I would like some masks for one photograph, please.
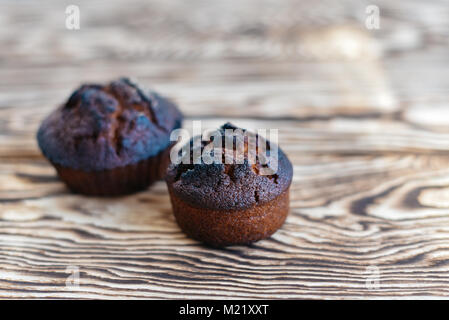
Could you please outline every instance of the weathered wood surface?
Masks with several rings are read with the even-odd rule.
[[[69,31],[64,28],[65,4],[57,1],[0,1],[0,234],[0,298],[331,298],[448,297],[449,293],[449,60],[448,49],[449,9],[445,1],[376,1],[381,10],[381,30],[369,31],[363,26],[367,2],[245,0],[225,1],[158,1],[77,1],[81,11],[81,31]],[[254,244],[220,250],[207,248],[183,235],[172,217],[166,186],[162,183],[135,195],[113,199],[87,198],[69,193],[37,149],[34,134],[41,119],[83,81],[103,81],[122,75],[133,76],[176,100],[190,121],[200,119],[210,129],[229,120],[248,128],[279,128],[281,145],[295,165],[291,195],[291,212],[285,225],[271,238]],[[80,287],[65,286],[73,267],[80,269]],[[379,286],[369,286],[373,270],[379,270]]]

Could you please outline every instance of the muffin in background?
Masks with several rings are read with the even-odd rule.
[[[72,191],[83,194],[101,196],[112,196],[130,193],[147,188],[151,183],[164,177],[166,169],[170,161],[169,156],[171,146],[170,135],[171,131],[181,127],[182,115],[178,109],[172,102],[156,93],[145,90],[127,78],[121,78],[104,85],[94,84],[84,84],[72,94],[66,103],[55,110],[43,121],[37,133],[38,144],[43,154],[55,167],[59,176]]]
[[[190,140],[189,152],[180,151],[180,158],[184,160],[177,164],[171,164],[167,170],[166,180],[176,221],[184,232],[189,236],[212,246],[220,247],[232,245],[247,244],[269,237],[283,225],[289,210],[289,189],[292,179],[293,171],[291,163],[281,149],[277,147],[277,154],[275,158],[277,170],[271,174],[262,174],[263,170],[269,168],[273,163],[261,163],[260,157],[253,157],[254,161],[250,161],[251,148],[247,137],[252,135],[256,140],[258,136],[241,129],[246,135],[238,135],[230,136],[226,134],[227,129],[235,130],[239,128],[227,123],[209,137],[201,137],[202,142],[195,147],[194,138]],[[207,145],[221,138],[223,148],[216,148],[210,153],[223,161],[207,164],[201,156]],[[266,145],[266,154],[270,157],[270,151],[274,153],[274,144],[262,138]],[[243,160],[237,155],[236,148],[238,140],[243,146]],[[226,143],[225,139],[233,140],[231,151]],[[259,144],[254,151],[258,154]]]

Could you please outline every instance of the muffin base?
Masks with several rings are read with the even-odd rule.
[[[130,165],[99,171],[85,171],[61,166],[55,163],[53,164],[60,178],[72,192],[93,196],[113,196],[124,195],[136,192],[145,189],[157,180],[163,179],[167,168],[170,162],[170,154],[171,146],[165,149],[157,155]]]
[[[269,237],[282,226],[289,212],[289,188],[272,200],[268,202],[255,205],[247,209],[239,210],[215,210],[193,207],[186,202],[175,195],[169,185],[169,191],[174,214],[177,222],[181,229],[190,237],[215,247],[221,247],[235,245],[248,244]]]

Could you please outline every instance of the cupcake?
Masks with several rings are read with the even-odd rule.
[[[291,163],[279,147],[261,137],[227,123],[209,136],[195,137],[179,152],[179,160],[169,166],[167,170],[166,180],[176,221],[184,232],[189,236],[210,245],[219,247],[240,244],[248,244],[268,237],[281,227],[285,220],[289,210],[289,190],[293,172]]]
[[[83,85],[72,94],[67,102],[52,112],[42,123],[37,134],[38,144],[43,154],[55,167],[59,176],[72,191],[86,195],[111,196],[131,193],[148,187],[151,183],[164,177],[169,161],[169,155],[172,144],[170,140],[170,131],[181,127],[182,115],[172,102],[156,93],[145,90],[127,78],[122,78],[104,85],[94,84]]]

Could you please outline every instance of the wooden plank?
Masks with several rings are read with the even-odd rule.
[[[449,8],[444,1],[409,1],[406,5],[385,0],[376,1],[381,11],[381,30],[368,31],[364,26],[366,1],[321,2],[264,0],[196,1],[101,1],[77,1],[82,13],[81,31],[69,31],[64,28],[64,3],[50,0],[38,2],[0,2],[0,151],[0,298],[314,298],[352,298],[445,297],[449,296],[449,136],[447,106],[449,92],[447,43]],[[165,184],[161,181],[150,189],[134,195],[110,199],[84,197],[69,193],[38,149],[34,136],[40,121],[83,81],[108,81],[122,75],[132,76],[175,100],[187,117],[185,127],[190,128],[193,120],[202,120],[203,128],[214,128],[229,120],[244,128],[279,128],[279,142],[295,166],[291,194],[291,212],[285,224],[272,238],[249,245],[214,250],[184,236],[174,221]],[[80,287],[65,285],[74,269],[79,271]],[[378,271],[379,287],[369,287],[373,271]]]
[[[6,61],[0,69],[0,84],[5,90],[0,91],[0,107],[51,108],[63,102],[74,88],[87,81],[106,81],[122,75],[135,77],[177,101],[184,112],[192,116],[216,115],[238,117],[305,117],[313,115],[376,113],[389,113],[397,111],[394,94],[390,90],[379,61],[380,54],[375,42],[359,21],[343,23],[344,19],[335,13],[335,5],[331,6],[325,20],[319,19],[320,11],[306,2],[290,1],[280,4],[276,1],[266,0],[264,6],[253,0],[245,2],[231,1],[212,6],[202,2],[195,3],[199,14],[191,15],[183,14],[192,6],[177,2],[155,1],[151,6],[139,1],[132,1],[124,8],[120,2],[84,1],[79,2],[83,25],[77,32],[64,29],[64,5],[47,0],[43,5],[6,3],[0,15],[0,37],[8,45],[0,54],[0,61]],[[21,37],[16,37],[6,31],[11,18],[19,24]],[[121,29],[106,21],[124,21]],[[260,6],[262,12],[254,15],[254,5]],[[298,13],[298,17],[286,14],[292,10]],[[233,21],[230,26],[216,21]],[[39,28],[32,27],[39,21]],[[207,13],[207,20],[201,12]]]
[[[448,139],[446,134],[420,131],[408,126],[373,119],[360,126],[360,119],[334,120],[316,122],[240,120],[235,123],[249,127],[280,127],[280,142],[294,164],[294,179],[292,187],[291,212],[284,227],[271,238],[247,247],[237,247],[221,250],[207,248],[185,237],[173,219],[165,184],[159,183],[149,190],[132,196],[114,199],[87,198],[69,193],[57,179],[51,166],[34,151],[33,157],[3,158],[0,165],[0,221],[1,269],[0,294],[4,297],[106,297],[198,298],[213,297],[272,298],[339,297],[423,295],[447,295],[447,264],[449,189],[449,153],[437,141]],[[77,266],[81,273],[80,289],[66,288],[67,266]],[[367,269],[371,265],[380,269],[380,288],[372,291],[366,287]],[[214,127],[225,119],[204,119],[204,127]],[[379,125],[386,131],[371,130]]]

